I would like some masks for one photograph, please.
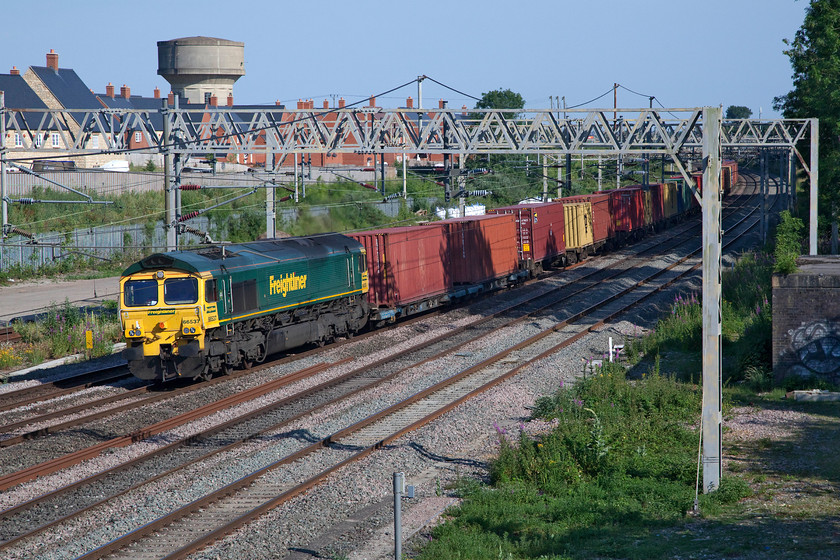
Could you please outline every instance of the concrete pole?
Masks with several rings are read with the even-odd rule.
[[[164,217],[166,237],[166,247],[167,251],[174,251],[177,247],[177,232],[174,225],[175,221],[175,200],[174,191],[172,183],[172,172],[173,168],[172,155],[172,151],[173,139],[169,107],[166,99],[162,99],[162,106],[163,132],[164,185],[165,193],[165,217]]]
[[[459,199],[459,210],[461,218],[465,216],[465,197],[466,179],[464,175],[465,155],[463,154],[459,154],[459,164],[458,189],[460,194]]]
[[[557,197],[562,199],[562,190],[563,192],[562,184],[563,186],[562,179],[562,174],[563,168],[559,164],[560,160],[558,155],[557,162],[557,179],[558,183],[557,192]]]
[[[547,155],[543,153],[542,160],[542,166],[543,186],[542,201],[546,202],[548,197],[547,193],[548,189],[547,164]]]
[[[602,158],[600,154],[598,157],[598,192],[602,191]]]
[[[275,187],[273,179],[275,178],[273,143],[269,142],[266,146],[266,155],[265,168],[266,172],[270,174],[271,179],[266,187],[266,199],[265,203],[266,219],[266,239],[273,239],[276,234],[276,221],[275,198]]]
[[[796,163],[794,157],[794,152],[793,148],[788,148],[788,172],[789,176],[788,181],[788,190],[789,196],[788,201],[788,209],[796,209],[797,191],[797,184]]]
[[[181,154],[173,154],[173,190],[175,197],[175,217],[176,223],[180,223],[180,218],[182,214],[181,195],[181,188],[183,163]],[[175,227],[176,243],[177,245],[178,228]]]
[[[394,514],[394,556],[395,560],[402,560],[401,542],[402,538],[401,529],[401,501],[404,485],[404,472],[394,472],[393,475]]]
[[[812,117],[811,122],[810,151],[810,183],[809,218],[810,222],[809,241],[809,255],[817,255],[817,231],[818,209],[818,190],[819,168],[819,120]]]
[[[405,152],[403,152],[402,165],[403,192],[403,198],[407,200],[407,156]]]
[[[298,158],[299,156],[296,152],[294,155],[294,184],[295,190],[294,199],[295,203],[299,203],[299,173]],[[375,167],[374,169],[374,177],[375,175]]]
[[[767,235],[766,228],[766,205],[767,199],[766,195],[767,191],[767,155],[765,150],[760,150],[760,206],[761,210],[760,235],[763,243],[765,243]]]
[[[722,337],[721,314],[721,262],[722,250],[720,173],[721,169],[720,136],[722,112],[721,107],[704,107],[703,112],[703,158],[707,163],[703,173],[702,214],[703,257],[702,292],[703,314],[702,320],[703,342],[702,366],[703,370],[703,403],[702,418],[703,484],[704,494],[719,489],[721,473],[721,434],[722,422],[721,373],[722,369],[721,348]]]
[[[621,155],[617,156],[616,167],[616,187],[617,189],[621,187],[621,178],[622,160]]]
[[[787,187],[787,177],[785,171],[785,167],[786,163],[783,155],[783,151],[781,150],[777,150],[779,165],[779,189],[777,194],[782,194],[784,200],[786,200],[788,194]]]
[[[6,119],[5,96],[3,91],[0,91],[0,205],[2,208],[0,227],[0,238],[5,238],[8,221],[8,207],[7,196],[6,173]]]

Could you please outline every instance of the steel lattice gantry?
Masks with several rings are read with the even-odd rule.
[[[494,110],[435,110],[360,108],[286,110],[281,108],[247,109],[228,108],[182,109],[163,106],[160,111],[105,109],[95,111],[71,110],[6,110],[0,93],[0,184],[3,200],[3,227],[7,224],[5,180],[6,162],[57,153],[45,140],[50,133],[58,132],[65,155],[127,152],[129,136],[140,132],[151,152],[165,154],[167,173],[175,172],[167,183],[167,223],[174,225],[174,188],[180,181],[180,158],[194,154],[265,153],[267,166],[286,155],[313,153],[483,154],[498,153],[611,156],[622,157],[643,154],[669,156],[691,187],[695,185],[682,159],[687,152],[701,151],[703,160],[703,193],[695,192],[703,207],[703,485],[706,492],[718,488],[721,474],[721,258],[722,250],[720,168],[722,150],[737,148],[748,149],[781,148],[794,152],[810,177],[810,252],[816,255],[816,229],[818,169],[818,119],[767,119],[723,120],[720,107],[660,109]],[[796,145],[809,141],[808,163]],[[267,209],[267,221],[273,222],[273,192],[267,192],[272,209]],[[93,136],[99,136],[100,149],[91,149]],[[14,145],[8,146],[7,133],[16,133]],[[174,247],[174,227],[170,243]]]

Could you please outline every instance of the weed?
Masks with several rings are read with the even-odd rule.
[[[792,217],[788,210],[785,210],[780,213],[780,222],[777,227],[776,234],[776,242],[774,255],[776,260],[774,271],[783,274],[789,274],[796,271],[796,259],[799,255],[801,250],[801,239],[800,232],[804,229],[804,225],[801,219]]]

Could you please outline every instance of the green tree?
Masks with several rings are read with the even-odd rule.
[[[503,90],[499,89],[483,93],[481,98],[476,104],[475,109],[520,109],[524,108],[525,101],[520,94],[508,89]],[[509,118],[513,117],[513,113],[505,115]]]
[[[739,106],[731,105],[726,109],[725,118],[728,119],[748,119],[752,116],[752,111],[748,107],[744,106]]]
[[[837,204],[838,188],[840,181],[840,37],[840,0],[811,0],[802,25],[792,41],[783,41],[789,48],[783,52],[790,58],[793,71],[793,90],[774,99],[774,108],[782,112],[786,118],[808,118],[815,117],[819,119],[819,159],[820,177],[819,208],[821,217],[836,221],[838,208]]]

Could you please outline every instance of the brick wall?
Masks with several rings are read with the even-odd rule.
[[[773,325],[772,330],[773,353],[772,360],[775,377],[777,381],[793,376],[806,378],[811,377],[840,385],[840,257],[827,256],[800,257],[798,261],[799,272],[788,275],[774,275],[772,282]]]

